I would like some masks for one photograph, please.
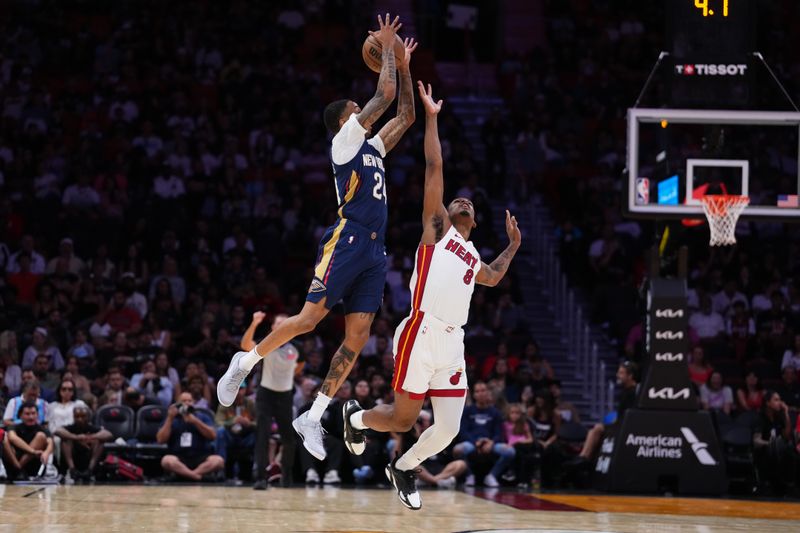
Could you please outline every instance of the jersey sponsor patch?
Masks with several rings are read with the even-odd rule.
[[[309,288],[309,292],[314,293],[321,292],[325,292],[327,289],[325,285],[322,281],[317,278],[314,278]]]

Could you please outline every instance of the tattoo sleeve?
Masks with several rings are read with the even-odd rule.
[[[377,121],[388,108],[394,100],[397,86],[396,73],[396,62],[393,47],[384,47],[382,53],[382,66],[378,81],[376,93],[367,103],[359,114],[358,117],[359,122],[363,127],[368,128]]]
[[[331,363],[330,368],[320,389],[321,393],[329,397],[336,393],[344,380],[349,373],[356,359],[358,354],[354,351],[342,344],[333,357]]]
[[[488,265],[488,269],[491,270],[486,277],[488,284],[493,286],[500,282],[505,275],[510,265],[511,261],[516,253],[518,246],[510,243],[509,245],[492,263]]]
[[[389,121],[380,131],[379,135],[388,153],[398,142],[407,129],[412,125],[415,120],[415,113],[412,81],[410,71],[407,66],[400,69],[400,88],[398,101],[397,116]]]

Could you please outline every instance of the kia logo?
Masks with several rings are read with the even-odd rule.
[[[659,318],[681,318],[685,315],[683,309],[657,309],[655,312],[655,316]]]
[[[667,387],[658,389],[651,387],[648,391],[648,398],[653,399],[673,400],[680,399],[689,399],[690,395],[690,388],[684,388],[677,391],[671,387]]]
[[[657,361],[676,362],[684,360],[684,353],[675,353],[667,352],[663,353],[659,352],[655,356],[655,360]]]
[[[655,336],[656,339],[667,340],[679,340],[684,338],[684,333],[681,331],[674,331],[669,330],[665,331],[656,331]]]

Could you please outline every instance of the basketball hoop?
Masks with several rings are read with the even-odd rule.
[[[710,231],[709,246],[719,246],[732,245],[736,243],[735,234],[735,228],[739,217],[750,201],[748,196],[722,194],[724,195],[704,195],[701,199],[704,211],[709,223]]]

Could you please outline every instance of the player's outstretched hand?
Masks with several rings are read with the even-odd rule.
[[[435,115],[439,113],[443,104],[443,100],[434,101],[432,94],[432,88],[430,84],[427,84],[427,91],[422,81],[418,81],[418,88],[421,99],[425,108],[426,114],[431,115]]]
[[[369,31],[369,34],[376,38],[380,42],[383,47],[393,47],[394,45],[395,36],[402,26],[402,23],[399,22],[399,16],[396,16],[394,20],[390,23],[390,16],[387,12],[385,20],[378,14],[379,31]]]
[[[403,42],[404,46],[405,53],[403,58],[398,58],[398,67],[409,67],[410,65],[411,55],[417,47],[418,43],[416,42],[414,38],[405,38]]]
[[[516,218],[510,214],[509,210],[506,210],[506,229],[508,237],[510,242],[518,246],[521,242],[521,235]]]
[[[265,313],[261,311],[257,311],[253,313],[252,318],[252,323],[256,325],[260,324],[264,319],[266,317],[266,313]]]

